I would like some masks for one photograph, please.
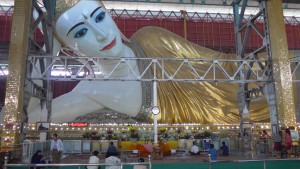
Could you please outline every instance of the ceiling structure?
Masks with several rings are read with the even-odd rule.
[[[242,1],[240,0],[192,0],[194,1],[188,0],[104,0],[103,3],[107,9],[112,9],[121,10],[125,9],[129,11],[131,10],[148,11],[146,10],[155,11],[181,11],[183,10],[191,13],[195,12],[200,13],[212,13],[229,14],[233,14],[233,8],[231,4],[236,1]],[[284,16],[291,16],[295,17],[300,18],[300,0],[283,0],[283,8]],[[12,7],[14,4],[14,0],[0,0],[0,14],[8,11],[12,12],[13,8]],[[258,0],[248,0],[248,7],[246,8],[245,15],[257,14],[258,9]],[[0,63],[7,63],[8,53],[8,44],[1,44],[0,50]],[[39,0],[37,1],[43,1]]]
[[[202,13],[200,12],[217,13],[233,13],[233,10],[231,4],[236,1],[242,1],[240,0],[192,0],[194,1],[188,0],[104,0],[103,2],[107,9],[120,9],[135,10],[166,11],[177,11],[184,10],[190,12],[195,12]],[[283,0],[284,16],[291,16],[300,17],[300,0]],[[248,6],[246,10],[245,14],[254,14],[258,9],[258,0],[248,0]],[[5,6],[13,6],[15,0],[1,0],[0,5]],[[0,8],[0,12],[4,9]],[[41,1],[43,0],[38,0]]]

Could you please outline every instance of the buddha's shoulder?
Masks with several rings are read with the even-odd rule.
[[[156,34],[160,32],[163,33],[171,33],[171,32],[163,28],[158,27],[154,26],[147,26],[145,27],[144,27],[140,29],[135,33],[134,34],[133,36],[135,36],[139,34],[146,34],[144,33],[149,34]]]

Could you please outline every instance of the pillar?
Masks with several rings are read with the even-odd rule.
[[[282,0],[267,0],[267,17],[269,24],[270,41],[270,45],[268,53],[272,55],[272,68],[275,87],[277,109],[279,126],[283,127],[296,126],[296,121],[294,99],[293,90],[292,86],[292,82],[291,69],[289,61],[289,56],[287,42],[283,13],[282,4]]]
[[[25,0],[19,0],[15,1],[13,17],[12,26],[10,45],[9,52],[9,68],[8,66],[9,74],[7,77],[4,118],[4,125],[2,135],[1,146],[20,144],[20,135],[23,111],[23,103],[24,85],[26,61],[26,57],[28,53],[29,32],[29,28],[31,15],[31,8],[32,4],[31,1]]]

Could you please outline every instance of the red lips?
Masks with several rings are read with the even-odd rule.
[[[116,38],[114,38],[114,40],[109,44],[100,50],[101,51],[105,51],[103,50],[111,49],[114,45],[115,47],[116,42]]]

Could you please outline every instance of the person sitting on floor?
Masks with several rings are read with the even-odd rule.
[[[100,162],[99,158],[98,157],[99,152],[98,151],[94,151],[92,156],[90,156],[89,161],[88,163],[91,164],[99,164]],[[101,167],[99,166],[88,166],[85,168],[90,169],[101,169]]]
[[[31,164],[45,164],[46,162],[45,163],[46,157],[43,156],[41,150],[37,150],[35,154],[32,156],[31,160]],[[43,167],[36,167],[36,169],[40,169]],[[30,167],[33,168],[35,167]]]
[[[220,150],[220,155],[223,156],[229,156],[229,149],[227,145],[226,145],[224,141],[223,140],[222,145],[220,148],[221,152]]]
[[[193,142],[193,146],[191,147],[190,154],[193,155],[200,155],[199,147],[194,143],[196,142]]]
[[[118,158],[112,155],[105,159],[105,163],[109,165],[108,167],[107,165],[105,169],[121,169],[121,160]]]
[[[106,158],[110,157],[111,156],[118,156],[119,155],[117,151],[117,149],[113,144],[113,142],[111,142],[106,154]]]
[[[139,164],[135,165],[134,165],[133,169],[147,169],[147,166]],[[142,163],[145,162],[144,158],[139,158],[138,161],[138,163]]]

